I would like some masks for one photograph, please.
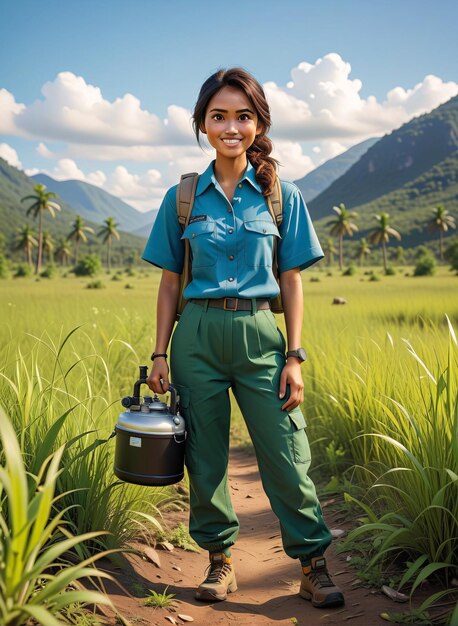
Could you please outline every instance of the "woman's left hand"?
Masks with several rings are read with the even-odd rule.
[[[288,359],[282,371],[280,381],[279,397],[284,398],[286,391],[286,386],[290,384],[290,395],[287,401],[281,408],[287,411],[294,409],[302,403],[304,399],[304,395],[303,391],[304,387],[301,371],[301,363],[294,358]]]

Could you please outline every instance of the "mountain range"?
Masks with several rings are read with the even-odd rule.
[[[356,222],[360,229],[353,239],[365,236],[377,224],[373,216],[383,211],[389,213],[392,226],[402,233],[402,246],[415,246],[432,237],[424,232],[424,224],[433,216],[433,208],[441,202],[456,219],[458,215],[458,95],[429,113],[418,116],[378,140],[341,176],[335,180],[323,191],[307,204],[319,234],[329,233],[326,224],[331,216],[336,216],[331,207],[344,203],[346,208],[356,212],[358,217]]]
[[[424,224],[431,218],[433,208],[441,202],[456,218],[458,213],[458,95],[432,111],[414,118],[381,138],[371,138],[352,147],[342,154],[328,161],[296,182],[304,196],[320,240],[329,236],[328,220],[336,215],[331,207],[344,203],[346,208],[357,213],[355,220],[359,228],[352,241],[366,235],[377,223],[374,216],[382,211],[389,212],[391,225],[402,233],[402,246],[415,246],[432,238],[424,232]],[[81,214],[95,230],[109,216],[113,216],[125,232],[122,245],[140,250],[155,218],[157,210],[142,213],[104,190],[84,182],[74,180],[56,181],[43,173],[30,177],[0,158],[0,207],[1,229],[6,239],[11,241],[16,229],[24,223],[25,207],[20,198],[34,193],[33,186],[39,181],[58,194],[57,202],[63,207],[59,218],[46,220],[45,226],[54,236],[65,236],[76,214]]]

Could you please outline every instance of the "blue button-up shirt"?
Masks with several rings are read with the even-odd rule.
[[[244,174],[236,186],[232,202],[228,200],[214,173],[214,160],[198,180],[194,204],[189,223],[183,233],[177,217],[176,204],[177,184],[168,190],[159,210],[142,257],[145,261],[178,274],[182,272],[184,255],[184,239],[189,239],[192,253],[192,279],[184,291],[185,299],[231,297],[249,298],[258,297],[272,298],[280,292],[272,270],[272,254],[274,237],[278,237],[277,244],[278,269],[280,273],[295,268],[302,270],[324,257],[304,200],[300,191],[294,183],[281,180],[283,215],[283,220],[279,228],[274,224],[260,186],[255,177],[255,170],[249,161]]]

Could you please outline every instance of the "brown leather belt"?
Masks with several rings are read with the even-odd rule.
[[[208,308],[209,307],[218,308],[231,311],[246,310],[252,310],[252,299],[227,297],[228,298],[208,299]],[[270,309],[270,300],[266,299],[256,299],[256,310],[265,309]],[[207,299],[200,299],[192,298],[189,302],[195,303],[203,307],[205,306]]]

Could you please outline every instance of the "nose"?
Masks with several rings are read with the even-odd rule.
[[[228,134],[233,135],[238,133],[238,131],[236,127],[235,121],[231,120],[228,120],[227,126],[225,130],[226,134]]]

